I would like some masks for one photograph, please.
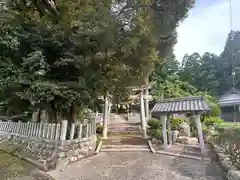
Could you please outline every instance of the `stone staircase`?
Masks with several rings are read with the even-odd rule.
[[[146,152],[144,151],[150,152],[150,150],[146,140],[142,139],[142,138],[139,127],[139,123],[123,122],[116,124],[110,124],[109,127],[108,139],[103,140],[102,148],[101,148],[100,152],[132,152],[139,151]]]

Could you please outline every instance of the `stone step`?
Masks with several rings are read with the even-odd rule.
[[[127,132],[134,131],[139,131],[139,127],[137,126],[109,126],[109,132],[122,132],[129,131]]]
[[[109,149],[102,148],[100,151],[101,152],[150,152],[150,149],[148,148],[115,148],[117,149],[113,148]]]
[[[128,148],[133,149],[140,149],[138,148],[142,149],[147,148],[148,150],[149,146],[147,144],[145,145],[103,145],[102,148],[107,149],[130,149]]]
[[[143,139],[142,139],[140,135],[127,134],[125,135],[116,136],[112,135],[114,136],[109,136],[107,140],[106,138],[103,142],[103,145],[145,145],[148,143]]]
[[[176,153],[165,151],[156,151],[156,153],[165,155],[174,156],[185,158],[187,158],[199,160],[204,160],[209,161],[212,159],[210,158],[206,156],[207,157],[200,155],[192,155],[187,153],[177,152]]]
[[[185,155],[197,157],[202,157],[202,154],[199,152],[190,151],[186,150],[182,150],[178,151],[170,148],[168,149],[166,149],[165,152],[174,153]]]
[[[131,127],[138,128],[139,126],[139,124],[135,123],[132,124],[128,123],[120,123],[116,124],[109,124],[109,127]]]
[[[132,122],[124,122],[114,123],[115,122],[111,123],[110,122],[109,126],[139,126],[140,123]]]
[[[200,147],[196,145],[191,145],[177,144],[173,144],[175,145],[171,145],[172,150],[173,149],[182,150],[188,151],[199,152],[200,154],[201,150]]]
[[[119,136],[124,135],[122,136],[127,135],[137,135],[141,136],[141,135],[140,131],[125,131],[123,132],[109,132],[109,134],[107,135],[112,136]]]

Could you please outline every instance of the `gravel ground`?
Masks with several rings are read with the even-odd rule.
[[[153,154],[146,152],[130,152],[126,153],[120,152],[115,152],[109,153],[101,153],[97,155],[79,162],[73,164],[65,168],[65,170],[61,172],[59,171],[53,171],[49,173],[58,180],[225,180],[223,172],[217,164],[213,162],[208,161],[187,159],[171,156],[167,156],[158,154]]]

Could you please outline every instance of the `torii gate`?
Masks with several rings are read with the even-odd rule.
[[[127,89],[131,89],[133,91],[138,91],[139,93],[140,94],[136,97],[139,97],[140,105],[140,119],[141,123],[142,133],[143,138],[147,138],[146,125],[146,120],[150,119],[149,118],[149,100],[153,97],[149,95],[149,88],[150,90],[154,82],[149,83],[149,84],[141,86],[135,86],[127,87]],[[103,130],[102,137],[103,139],[107,139],[108,130],[109,118],[110,113],[112,104],[110,102],[110,95],[105,95],[104,98],[104,103],[103,122]]]

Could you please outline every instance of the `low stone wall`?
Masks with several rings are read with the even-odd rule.
[[[210,143],[213,145],[213,148],[217,156],[219,163],[227,174],[229,180],[240,180],[240,126],[239,124],[229,123],[221,124],[215,127],[215,131],[211,133]]]
[[[68,140],[61,142],[59,146],[57,148],[57,164],[59,168],[60,168],[72,162],[88,157],[94,154],[97,144],[97,140],[95,135],[92,136],[87,138]]]
[[[240,180],[240,171],[238,170],[237,169],[232,162],[229,157],[231,156],[226,154],[224,149],[217,145],[213,142],[210,143],[212,144],[215,154],[216,152],[217,159],[222,168],[227,174],[227,178],[230,180]]]
[[[61,168],[71,162],[93,155],[96,147],[96,137],[95,135],[85,138],[69,140],[62,141],[60,140],[54,140],[40,139],[33,137],[22,136],[13,134],[0,133],[0,150],[11,154],[19,157],[33,164],[46,171],[52,169]]]

